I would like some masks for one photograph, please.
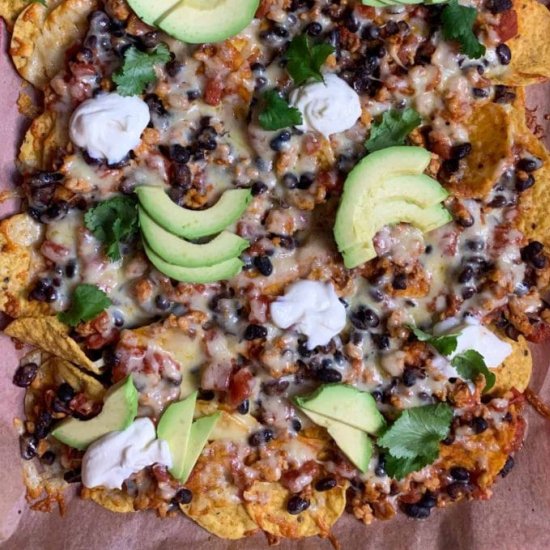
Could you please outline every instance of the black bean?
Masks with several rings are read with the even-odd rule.
[[[448,494],[452,500],[457,500],[463,497],[467,494],[472,490],[472,486],[468,483],[458,482],[454,482],[447,486],[445,489]]]
[[[289,189],[293,189],[297,187],[298,183],[298,179],[295,175],[291,173],[288,173],[283,176],[283,184]]]
[[[512,456],[508,456],[508,457],[505,464],[499,473],[500,476],[504,478],[510,473],[513,468],[515,464],[514,458]]]
[[[375,475],[379,477],[385,477],[386,475],[385,464],[386,460],[385,455],[380,455],[378,459],[377,465],[375,468]]]
[[[308,500],[304,499],[297,495],[294,495],[288,500],[287,505],[287,512],[293,515],[297,515],[303,512],[309,508],[310,504]]]
[[[371,392],[372,397],[376,400],[374,401],[380,402],[382,398],[382,392],[378,390],[375,390]]]
[[[318,36],[322,33],[323,28],[321,24],[317,22],[313,22],[306,26],[305,32],[309,35],[312,36]]]
[[[274,435],[272,430],[268,428],[261,430],[254,433],[250,436],[248,441],[251,446],[256,447],[266,443],[273,439]]]
[[[38,440],[35,436],[27,434],[20,437],[20,451],[21,457],[25,460],[30,460],[37,456],[37,452]]]
[[[542,269],[546,266],[547,262],[547,258],[544,256],[537,256],[539,257],[534,258],[531,263],[536,269]]]
[[[349,13],[345,19],[344,24],[347,30],[351,32],[351,33],[355,33],[359,30],[360,26],[360,24],[353,14],[354,13]]]
[[[487,89],[483,88],[473,88],[472,91],[474,97],[480,98],[484,98],[488,97],[489,93],[489,91]]]
[[[461,295],[464,300],[467,300],[473,297],[476,293],[476,289],[473,287],[466,287],[462,290]]]
[[[305,190],[310,188],[314,181],[315,177],[315,175],[311,173],[305,173],[301,175],[299,180],[296,186],[298,189]]]
[[[15,372],[13,378],[13,384],[19,387],[26,388],[32,383],[36,376],[39,368],[37,364],[33,363],[27,363],[27,364],[19,366]]]
[[[268,332],[267,328],[260,325],[255,324],[251,324],[247,326],[244,335],[244,339],[250,341],[257,339],[266,339]]]
[[[466,266],[461,272],[458,277],[458,281],[461,283],[465,283],[470,281],[473,279],[474,275],[474,271],[472,267],[470,266]]]
[[[139,37],[139,41],[145,49],[153,48],[160,43],[160,33],[157,31],[150,31]],[[167,71],[170,76],[172,76],[168,70],[168,66],[174,61],[171,61],[166,64]]]
[[[243,415],[248,414],[250,406],[249,400],[247,399],[242,402],[241,402],[237,408],[238,413]]]
[[[542,164],[539,159],[531,158],[521,158],[516,165],[517,169],[528,173],[533,172],[539,169]]]
[[[470,478],[470,474],[468,470],[466,468],[460,467],[454,467],[450,469],[450,474],[453,479],[458,482],[464,483],[469,482]]]
[[[337,481],[335,478],[331,477],[327,477],[321,479],[316,482],[315,486],[315,490],[319,492],[327,491],[332,489],[337,486]]]
[[[156,296],[155,300],[155,304],[156,308],[162,311],[166,311],[170,309],[171,305],[171,301],[164,295],[160,294]]]
[[[173,78],[177,76],[181,71],[182,70],[184,65],[179,61],[175,59],[170,61],[166,64],[166,71],[168,75],[169,76]]]
[[[492,208],[501,208],[505,206],[507,202],[506,197],[502,195],[496,195],[491,202],[490,201],[488,205]]]
[[[307,341],[303,340],[299,340],[298,343],[297,350],[300,356],[303,357],[310,357],[313,353],[313,351],[309,349],[307,345]]]
[[[161,100],[156,94],[147,94],[144,98],[145,103],[147,104],[151,113],[160,116],[164,116],[168,113]]]
[[[453,146],[451,150],[451,157],[455,159],[463,159],[470,154],[472,150],[472,145],[467,142],[457,145]]]
[[[486,5],[489,10],[494,14],[498,14],[511,9],[513,4],[512,5],[512,0],[488,0]]]
[[[65,382],[58,387],[56,394],[58,398],[63,402],[67,403],[73,399],[75,392],[71,385]]]
[[[39,415],[35,423],[35,427],[33,435],[39,439],[44,439],[49,432],[53,421],[52,417],[50,413],[46,411],[42,411]]]
[[[434,508],[437,504],[437,498],[429,491],[427,491],[423,496],[419,503],[419,504],[430,509]]]
[[[208,390],[200,388],[199,389],[198,398],[199,400],[208,401],[212,401],[215,397],[215,392],[212,390]]]
[[[373,25],[368,25],[362,29],[361,37],[365,40],[375,40],[379,38],[380,36],[380,32],[379,28]]]
[[[171,185],[177,187],[184,189],[189,189],[191,185],[192,181],[192,177],[190,169],[187,165],[183,164],[174,164],[172,166],[170,182]]]
[[[270,141],[270,146],[273,151],[279,152],[286,148],[289,143],[291,139],[291,133],[285,130],[281,132]]]
[[[267,185],[264,183],[260,181],[256,181],[252,184],[251,191],[251,192],[253,196],[257,196],[265,193],[268,189]]]
[[[453,434],[449,434],[441,443],[447,446],[448,446],[453,444],[455,440],[455,435]]]
[[[40,462],[41,462],[46,465],[52,465],[56,458],[55,452],[49,450],[45,452],[40,456]]]
[[[535,258],[539,257],[542,253],[544,248],[543,244],[538,241],[532,241],[526,246],[522,248],[520,252],[522,260],[527,262],[532,263]]]
[[[71,484],[74,483],[80,483],[81,481],[81,470],[79,469],[76,469],[65,472],[65,473],[63,477],[66,482]]]
[[[406,367],[403,373],[402,378],[403,383],[406,387],[410,387],[414,386],[417,380],[418,376],[415,368]]]
[[[262,275],[267,277],[271,275],[273,271],[273,266],[270,259],[268,255],[261,255],[254,258],[254,265],[256,268]]]
[[[364,306],[359,306],[356,311],[351,314],[350,319],[353,325],[360,330],[367,330],[379,326],[380,320],[377,314],[371,309]]]
[[[191,154],[189,148],[181,146],[180,144],[172,144],[168,149],[168,155],[171,160],[176,163],[181,164],[187,164],[191,158]]]
[[[342,374],[338,370],[329,368],[322,368],[315,371],[315,375],[318,380],[327,383],[336,383],[342,381]]]
[[[172,498],[171,503],[176,506],[189,504],[192,500],[193,496],[192,492],[189,489],[183,488],[178,490],[174,497]]]
[[[295,432],[300,432],[302,428],[302,425],[299,419],[298,418],[294,418],[293,420],[292,418],[292,427]]]
[[[198,99],[201,95],[200,91],[198,90],[190,90],[188,91],[187,92],[187,97],[189,101],[194,101]]]
[[[44,302],[48,302],[49,290],[51,286],[47,281],[42,279],[37,282],[29,294],[29,297],[33,300]]]
[[[494,102],[502,104],[508,104],[513,102],[516,98],[516,94],[513,89],[513,88],[501,85],[496,85],[495,88]]]
[[[404,513],[408,516],[415,519],[425,519],[429,517],[431,512],[431,509],[418,503],[406,503],[401,506]]]
[[[488,428],[488,423],[484,418],[480,417],[475,417],[472,421],[471,425],[473,430],[475,434],[480,434],[487,430]]]
[[[468,249],[472,251],[482,251],[484,248],[484,242],[480,240],[467,240],[465,244]]]
[[[373,334],[372,337],[375,344],[380,350],[385,350],[389,349],[390,345],[390,336],[387,334]]]
[[[407,278],[406,274],[402,273],[397,273],[394,277],[392,281],[392,287],[396,290],[405,290],[407,287]]]
[[[384,37],[388,37],[396,34],[399,33],[399,28],[398,24],[394,21],[389,20],[386,24],[382,29],[382,34]]]
[[[447,159],[443,161],[442,166],[443,171],[448,174],[452,174],[458,171],[460,166],[459,164],[459,160],[457,159]]]
[[[535,180],[532,174],[521,174],[521,173],[517,175],[516,182],[515,186],[517,191],[521,193],[532,187],[535,183]]]
[[[502,43],[497,46],[496,51],[497,56],[501,65],[508,65],[511,61],[512,53],[509,47],[506,44]]]

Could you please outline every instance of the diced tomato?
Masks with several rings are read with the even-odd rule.
[[[229,384],[229,400],[234,405],[240,404],[250,396],[252,391],[252,384],[253,376],[247,368],[243,368],[234,373],[231,378]]]
[[[219,105],[221,101],[224,88],[223,82],[218,78],[214,78],[207,81],[204,97],[204,100],[208,105],[215,106]]]
[[[518,32],[518,25],[517,14],[515,10],[508,10],[501,14],[499,23],[496,30],[500,38],[503,42],[507,41],[516,36]]]

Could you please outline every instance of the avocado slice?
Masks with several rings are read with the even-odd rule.
[[[204,447],[210,438],[213,431],[222,413],[218,412],[212,415],[199,418],[192,423],[183,470],[179,479],[181,483],[185,483],[188,479]]]
[[[239,33],[252,22],[261,0],[181,0],[176,7],[158,21],[157,25],[166,33],[184,42],[195,44],[217,42],[224,40]]]
[[[413,225],[425,233],[427,233],[452,221],[452,216],[440,203],[424,209],[413,204],[397,201],[378,204],[376,216],[363,218],[356,226],[356,243],[342,251],[345,266],[351,269],[376,257],[376,253],[372,239],[382,227],[403,222]],[[369,235],[370,239],[363,242],[359,242],[363,235]]]
[[[207,284],[230,279],[239,273],[244,265],[242,261],[235,258],[207,267],[200,267],[188,268],[174,265],[166,262],[156,254],[144,243],[144,249],[148,258],[157,270],[175,280],[182,282],[200,284]]]
[[[76,418],[69,418],[59,423],[51,433],[59,441],[69,446],[83,451],[91,444],[108,433],[125,430],[133,421],[137,415],[138,405],[138,393],[131,376],[128,377],[111,388],[106,394],[102,410],[97,416],[89,420],[80,420]]]
[[[153,2],[150,0],[128,0],[128,4],[139,17],[141,20],[150,25],[154,25],[165,16],[180,3],[180,0],[156,0]]]
[[[156,186],[138,186],[136,191],[141,205],[148,215],[159,225],[174,235],[192,240],[211,236],[221,232],[240,218],[246,209],[252,197],[250,189],[236,189],[226,191],[215,205],[204,210],[194,210],[183,208],[174,203],[165,192],[163,188]]]
[[[367,472],[373,452],[373,443],[369,436],[364,431],[305,409],[300,410],[316,424],[325,428],[336,444],[354,465],[363,473]]]
[[[381,2],[380,0],[362,0],[362,4],[365,5],[373,7],[388,7],[389,4]]]
[[[321,385],[315,392],[308,396],[295,397],[296,404],[307,413],[312,412],[353,427],[359,430],[375,435],[385,426],[385,419],[377,409],[376,402],[370,393],[361,391],[354,387],[344,384],[337,383]]]
[[[174,265],[184,267],[208,267],[239,256],[249,245],[248,241],[232,233],[224,231],[208,243],[200,244],[191,243],[171,234],[152,220],[152,219],[140,206],[139,211],[139,219],[142,232],[150,249],[164,260]]]
[[[182,401],[171,403],[164,411],[157,427],[157,438],[167,441],[172,458],[172,466],[169,470],[173,477],[179,480],[182,476],[184,471],[186,457],[197,396],[198,392],[196,391]]]

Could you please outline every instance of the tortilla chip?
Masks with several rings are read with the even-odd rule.
[[[26,133],[18,155],[18,165],[19,171],[23,174],[35,172],[41,170],[50,170],[54,165],[57,158],[61,156],[60,152],[64,150],[69,141],[68,132],[68,119],[53,111],[46,111],[39,116],[34,120]]]
[[[525,390],[528,385],[532,371],[532,357],[527,342],[521,335],[517,342],[506,338],[505,340],[512,345],[513,349],[512,353],[499,368],[491,370],[496,376],[496,381],[495,385],[490,392],[492,394],[501,395],[514,388],[521,392]]]
[[[8,27],[8,30],[12,28],[18,16],[26,6],[30,4],[32,0],[0,0],[0,18],[4,19]]]
[[[550,34],[550,12],[546,6],[536,0],[515,0],[514,5],[518,18],[518,35],[507,42],[512,52],[511,62],[507,67],[507,71],[501,76],[496,78],[497,83],[514,86],[525,86],[550,78],[550,43],[548,38]]]
[[[37,314],[49,310],[45,304],[30,302],[26,299],[26,291],[35,274],[41,270],[44,260],[38,255],[36,248],[42,239],[42,226],[26,214],[18,214],[0,222],[0,310],[14,318],[23,315]]]
[[[102,401],[106,392],[106,388],[96,379],[66,360],[55,357],[51,357],[42,365],[41,369],[47,368],[52,370],[56,384],[57,383],[67,382],[77,392],[82,392],[97,402]]]
[[[476,108],[467,123],[472,150],[466,159],[466,166],[462,176],[452,177],[446,186],[460,198],[483,198],[488,194],[502,172],[505,165],[512,156],[513,128],[511,115],[504,106],[489,102]]]
[[[523,89],[518,89],[518,95],[512,113],[514,129],[515,144],[543,161],[543,166],[533,173],[535,180],[535,185],[520,195],[519,208],[519,214],[516,221],[518,229],[524,233],[531,240],[540,241],[546,248],[550,247],[550,218],[548,211],[550,192],[550,154],[542,142],[527,127],[524,103],[524,93]]]
[[[96,374],[100,374],[100,370],[85,354],[75,341],[68,335],[69,331],[68,327],[62,323],[54,316],[46,317],[23,317],[15,320],[3,331],[6,335],[16,338],[26,344],[32,345],[37,347],[60,358],[64,359]]]
[[[246,510],[262,530],[275,536],[295,539],[317,535],[328,536],[333,525],[344,512],[346,501],[346,487],[338,486],[328,491],[319,492],[313,491],[310,499],[311,505],[307,510],[297,515],[289,514],[286,507],[287,501],[293,495],[279,483],[257,482],[244,493]]]
[[[183,513],[209,532],[218,537],[235,540],[252,535],[259,529],[248,514],[242,502],[239,492],[232,479],[232,470],[233,464],[236,459],[235,448],[231,449],[224,442],[214,442],[207,445],[196,465],[186,486],[193,494],[193,499],[190,504],[180,506]]]
[[[17,19],[14,26],[10,50],[14,63],[21,76],[40,89],[44,89],[54,76],[60,72],[65,65],[67,50],[75,43],[80,41],[84,36],[88,26],[87,16],[95,9],[97,4],[95,0],[48,0],[47,7],[37,2],[33,3],[22,12]]]
[[[86,500],[91,500],[108,510],[112,512],[121,513],[128,513],[135,512],[134,499],[126,492],[119,490],[109,490],[102,488],[87,489],[83,487],[80,497]]]

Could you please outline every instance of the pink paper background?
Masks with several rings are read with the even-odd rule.
[[[367,549],[386,550],[550,550],[550,423],[528,411],[529,429],[524,449],[516,456],[516,466],[510,475],[498,483],[492,501],[466,503],[435,511],[430,519],[420,522],[403,517],[387,522],[379,522],[367,527],[347,515],[339,521],[334,532],[345,550]],[[195,550],[254,550],[268,547],[263,535],[242,541],[221,541],[197,527],[181,515],[176,519],[160,520],[150,512],[122,516],[108,512],[89,502],[73,500],[64,519],[56,513],[50,515],[29,511],[25,502],[19,462],[18,442],[13,427],[13,418],[21,413],[23,391],[11,384],[11,378],[17,364],[17,354],[8,338],[0,337],[0,543],[4,550],[39,549],[88,550],[114,548],[149,550],[191,547]],[[7,58],[5,33],[3,29],[0,44],[0,189],[13,184],[13,161],[21,131],[28,123],[18,115],[15,105],[20,85]],[[536,367],[531,386],[550,402],[550,381],[547,373],[550,351],[547,347],[534,350]],[[543,117],[545,111],[550,111],[548,88],[539,87],[529,93],[529,105],[539,105],[539,124],[549,126]],[[297,542],[285,541],[278,548],[309,550],[331,547],[329,542],[315,538]],[[12,204],[0,207],[1,214],[13,208]]]

